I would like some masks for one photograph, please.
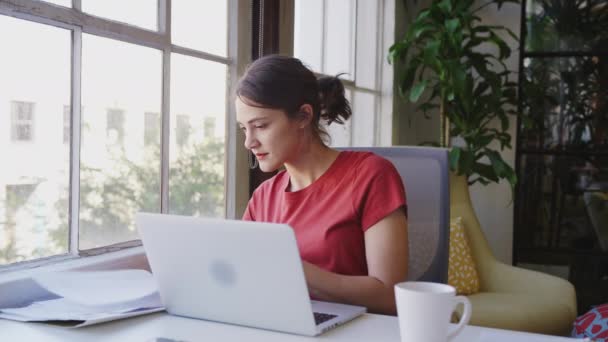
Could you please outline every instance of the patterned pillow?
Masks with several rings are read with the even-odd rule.
[[[578,317],[573,324],[572,337],[583,338],[590,338],[594,341],[601,342],[608,342],[608,304],[604,304],[595,307],[583,315]]]
[[[450,220],[449,264],[448,271],[448,284],[456,288],[457,293],[461,295],[469,295],[479,292],[480,284],[479,277],[477,271],[465,233],[463,222],[461,217],[457,217]]]

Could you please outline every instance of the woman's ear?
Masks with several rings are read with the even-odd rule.
[[[300,123],[300,128],[304,128],[311,124],[314,116],[313,109],[311,105],[309,104],[303,104],[299,109],[299,114],[301,122]]]

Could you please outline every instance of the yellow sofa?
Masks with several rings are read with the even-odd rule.
[[[570,333],[576,314],[576,296],[574,288],[568,281],[551,275],[516,267],[499,262],[492,253],[471,204],[468,187],[465,177],[450,174],[450,217],[462,217],[462,219],[480,279],[480,292],[468,296],[472,304],[472,313],[470,324],[481,326],[554,335],[566,335]]]

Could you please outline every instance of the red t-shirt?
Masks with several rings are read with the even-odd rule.
[[[306,188],[293,192],[286,191],[290,180],[288,173],[283,171],[260,185],[255,191],[243,216],[243,220],[289,224],[294,229],[298,246],[302,259],[329,271],[345,275],[368,275],[363,232],[400,207],[406,208],[405,192],[401,178],[391,162],[370,152],[345,151],[340,153],[327,171]]]

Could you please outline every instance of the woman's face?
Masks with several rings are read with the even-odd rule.
[[[245,135],[245,141],[244,146],[249,150],[253,152],[257,159],[261,170],[265,172],[270,172],[278,169],[284,164],[297,157],[301,149],[302,135],[305,131],[303,123],[296,120],[290,120],[284,111],[276,109],[263,108],[249,105],[237,97],[236,102],[236,115],[237,123]]]

